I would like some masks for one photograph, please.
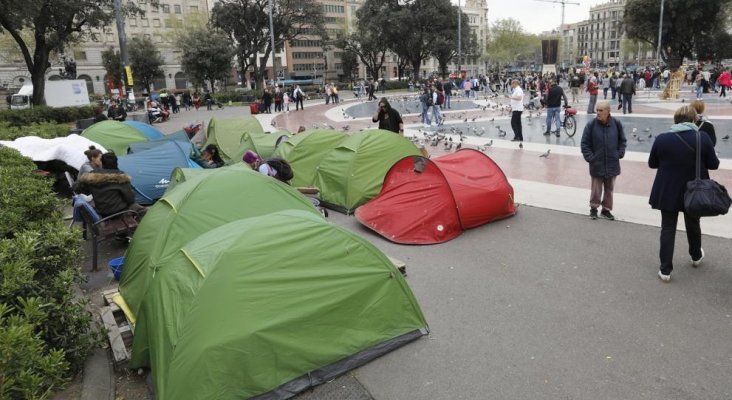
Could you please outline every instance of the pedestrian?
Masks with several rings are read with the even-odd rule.
[[[293,92],[293,96],[295,100],[296,106],[296,111],[300,109],[304,109],[303,101],[304,95],[304,94],[299,85],[296,85],[294,90]]]
[[[603,92],[604,100],[607,100],[607,97],[608,91],[610,87],[610,79],[608,74],[605,74],[605,76],[599,80],[602,87]]]
[[[732,85],[732,80],[731,78],[729,69],[725,68],[724,69],[723,71],[720,75],[718,79],[719,84],[721,88],[720,94],[719,97],[723,97],[726,98],[726,89]]]
[[[212,98],[211,93],[207,91],[204,96],[204,101],[208,111],[212,110],[213,99]]]
[[[618,81],[617,76],[615,72],[614,72],[610,75],[609,82],[609,86],[611,93],[611,99],[614,100],[616,99],[617,85]]]
[[[587,115],[595,114],[595,109],[597,98],[598,93],[598,89],[597,78],[592,75],[587,86],[587,90],[590,96],[590,99],[588,104]]]
[[[379,85],[383,95],[384,93],[385,95],[386,86],[386,82],[385,78],[382,77],[382,78]]]
[[[283,111],[286,111],[284,112],[289,113],[289,106],[290,98],[288,93],[286,92],[288,91],[284,91],[282,95],[282,103]]]
[[[430,94],[432,101],[432,115],[435,122],[437,126],[441,126],[444,122],[444,119],[440,111],[441,102],[440,101],[440,94],[436,88],[434,84],[431,87]]]
[[[472,83],[470,79],[467,79],[463,80],[463,87],[464,93],[466,98],[470,98],[470,97],[472,90]]]
[[[452,85],[453,87],[452,81],[448,81],[443,84],[444,97],[445,97],[444,105],[447,109],[451,109]]]
[[[524,93],[519,85],[519,81],[516,79],[511,80],[512,91],[510,97],[510,105],[512,112],[511,124],[514,135],[513,141],[523,141],[521,116],[523,111],[524,104],[523,103]]]
[[[611,211],[613,207],[613,194],[616,177],[621,173],[620,160],[624,157],[627,141],[622,123],[610,115],[610,103],[602,100],[598,105],[596,118],[588,122],[584,129],[581,141],[581,150],[584,158],[589,164],[589,170],[591,178],[590,213],[590,218],[594,220],[598,218],[598,207],[603,206],[599,215],[606,219],[611,220],[615,219]]]
[[[428,87],[424,84],[424,88],[423,92],[419,97],[421,108],[421,119],[423,123],[425,128],[431,127],[431,120],[429,114],[430,108],[432,105],[432,100],[433,98],[430,92]]]
[[[547,136],[550,135],[552,122],[555,121],[556,129],[555,135],[559,138],[561,125],[560,116],[560,107],[563,99],[564,103],[564,107],[568,107],[568,102],[567,97],[562,88],[551,78],[549,82],[550,87],[547,93],[546,100],[547,113],[546,122],[546,130],[543,135]]]
[[[709,170],[716,170],[720,165],[711,140],[705,132],[699,131],[694,123],[697,118],[697,112],[689,105],[684,105],[674,113],[674,123],[669,132],[658,135],[653,143],[648,161],[649,167],[657,170],[649,200],[650,205],[661,212],[660,259],[660,269],[657,276],[663,281],[669,281],[673,266],[673,256],[679,211],[683,213],[692,266],[698,267],[705,255],[701,245],[701,237],[700,218],[690,215],[685,212],[683,199],[687,183],[696,177],[696,158],[697,134],[699,134],[700,152],[700,178],[709,179]]]
[[[378,104],[377,110],[372,118],[372,122],[378,122],[379,124],[378,128],[391,131],[399,134],[403,136],[404,132],[403,121],[399,112],[391,107],[386,97],[382,97]]]
[[[635,83],[633,79],[630,75],[626,74],[620,86],[620,92],[622,95],[622,103],[623,114],[629,113],[632,114],[632,96],[636,94]]]
[[[278,85],[275,89],[274,97],[275,111],[276,112],[281,112],[282,110],[282,93]]]
[[[570,79],[570,84],[571,92],[573,100],[573,103],[577,103],[579,94],[580,94],[581,79],[580,78],[577,74],[573,74]]]
[[[265,113],[271,113],[271,106],[273,101],[272,96],[269,89],[267,88],[266,87],[262,96],[263,107]]]

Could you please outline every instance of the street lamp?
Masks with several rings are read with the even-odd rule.
[[[660,53],[661,49],[662,31],[664,4],[665,0],[661,0],[661,4],[659,22],[658,40],[657,53],[657,66],[660,67]]]
[[[458,60],[457,64],[458,70],[458,74],[462,79],[461,68],[461,30],[461,4],[460,0],[458,0]]]
[[[274,0],[269,0],[269,20],[271,41],[272,53],[272,62],[273,80],[276,86],[277,76],[277,69],[275,61],[276,50],[275,45],[275,40],[273,24],[273,16]]]

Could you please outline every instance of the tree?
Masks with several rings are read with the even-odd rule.
[[[0,0],[0,33],[7,33],[13,38],[21,52],[33,84],[33,101],[36,105],[44,103],[45,73],[51,67],[50,56],[53,52],[62,53],[67,45],[93,34],[93,29],[100,28],[109,25],[113,18],[113,0]],[[141,14],[142,10],[131,2],[123,2],[122,11],[125,15]],[[28,40],[27,32],[32,32],[32,40]],[[151,0],[157,6],[158,0]]]
[[[529,61],[533,59],[540,48],[541,44],[540,40],[537,36],[524,32],[520,22],[511,18],[498,20],[494,23],[491,29],[489,40],[487,44],[487,49],[490,59],[494,61],[498,66],[507,64],[518,61]]]
[[[183,69],[194,83],[198,86],[208,83],[212,91],[215,91],[215,81],[226,79],[231,72],[234,48],[230,38],[227,34],[220,31],[203,28],[191,30],[180,39],[179,45],[182,51],[182,65]]]
[[[107,80],[104,85],[108,85],[110,79],[113,87],[120,88],[123,86],[123,68],[119,51],[115,51],[111,46],[110,48],[102,52],[102,63],[107,73]]]
[[[267,63],[273,50],[270,38],[269,11],[269,0],[221,0],[213,9],[211,19],[211,25],[220,29],[228,35],[237,43],[237,56],[240,70],[243,74],[250,66],[254,69],[253,74],[255,82],[262,82]],[[322,6],[314,0],[277,0],[273,13],[273,21],[276,50],[282,49],[286,41],[292,42],[297,39],[317,35],[321,36],[324,41],[327,37],[324,28],[324,20]]]
[[[437,43],[448,30],[456,28],[456,18],[445,18],[445,15],[454,15],[456,10],[449,0],[412,0],[401,5],[398,11],[394,12],[389,24],[381,28],[386,30],[390,41],[390,49],[411,64],[415,80],[419,79],[420,67],[425,60],[433,55]]]
[[[352,52],[348,51],[344,51],[341,57],[341,61],[344,77],[349,80],[353,80],[358,74],[358,59],[356,54]]]
[[[732,0],[707,0],[703,1],[687,0],[665,0],[662,27],[660,56],[672,70],[678,68],[686,57],[692,57],[696,54],[703,55],[708,52],[706,45],[710,39],[727,29],[729,18],[729,8],[732,4]],[[624,22],[628,38],[643,41],[652,45],[654,49],[658,47],[658,36],[660,8],[660,2],[650,2],[642,0],[627,0],[625,7]]]
[[[398,2],[393,0],[366,0],[356,12],[357,20],[355,30],[350,36],[338,42],[336,46],[356,55],[365,66],[367,76],[378,80],[380,71],[385,61],[386,54],[389,49],[389,43],[388,30],[382,28],[389,25],[389,17],[400,8]]]
[[[467,14],[458,13],[458,9],[454,9],[454,13],[449,18],[455,22],[451,29],[444,30],[442,35],[435,40],[433,55],[437,60],[439,67],[440,73],[444,80],[447,76],[447,67],[451,60],[457,56],[458,52],[457,41],[458,43],[458,34],[457,36],[458,26],[457,21],[458,15],[461,15],[461,46],[462,48],[461,55],[468,55],[471,53],[470,49],[476,48],[475,44],[477,40],[469,25],[469,20]]]
[[[164,74],[164,72],[161,67],[165,62],[154,43],[148,38],[134,38],[129,42],[128,50],[130,65],[132,69],[134,78],[149,94],[150,90],[150,86],[156,78]]]

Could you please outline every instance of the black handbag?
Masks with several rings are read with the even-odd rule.
[[[692,216],[699,217],[716,216],[726,214],[732,204],[732,200],[724,186],[711,179],[700,179],[701,152],[700,133],[696,130],[696,135],[697,143],[695,152],[696,154],[696,176],[694,180],[687,182],[687,189],[684,195],[684,204],[685,212]],[[676,134],[679,139],[690,148],[689,144]]]

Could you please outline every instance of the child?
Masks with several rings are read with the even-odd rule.
[[[289,103],[290,99],[288,94],[287,91],[285,91],[282,96],[283,107],[286,113],[289,113]]]

